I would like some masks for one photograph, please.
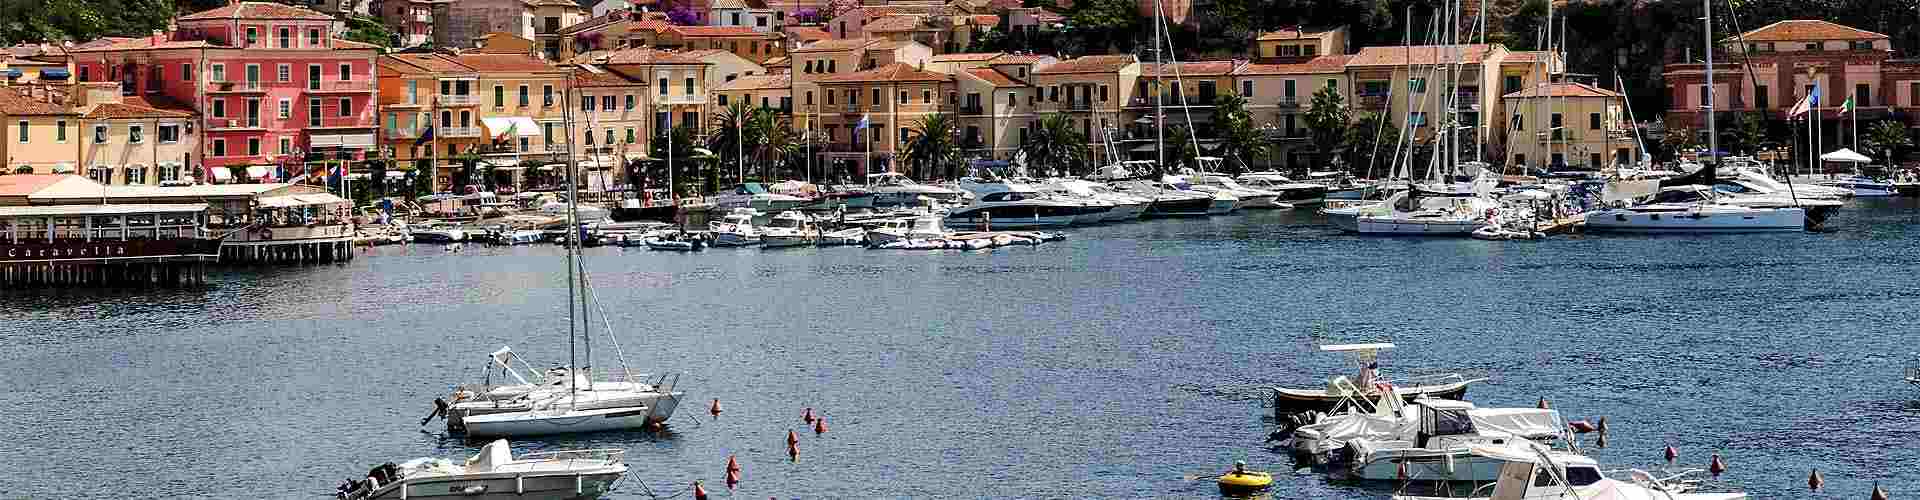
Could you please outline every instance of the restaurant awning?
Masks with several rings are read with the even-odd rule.
[[[255,165],[246,168],[248,178],[257,179],[269,177],[271,173],[267,166]]]
[[[310,146],[314,148],[332,147],[365,148],[374,146],[374,135],[370,133],[348,134],[312,134],[310,138]]]
[[[335,204],[346,203],[345,199],[332,194],[317,193],[311,194],[285,195],[259,198],[259,205],[264,208],[284,208]]]
[[[231,169],[227,168],[215,168],[211,170],[213,178],[216,182],[226,182],[232,179]]]
[[[49,80],[65,80],[70,78],[70,72],[64,68],[44,68],[40,70],[41,78]]]
[[[542,131],[539,125],[529,117],[490,117],[481,119],[482,123],[488,130],[488,137],[497,137],[511,132],[520,137],[532,137],[541,135]]]

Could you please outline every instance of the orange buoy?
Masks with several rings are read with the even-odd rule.
[[[694,500],[708,500],[708,494],[704,488],[701,481],[697,480],[693,483],[692,492]]]
[[[741,468],[734,455],[729,455],[727,459],[726,468],[726,472],[737,472],[741,470]]]
[[[1718,453],[1713,453],[1711,457],[1708,469],[1711,475],[1716,478],[1727,470],[1727,466]]]
[[[718,398],[713,399],[709,410],[711,415],[716,418],[722,413],[722,409],[721,404]]]
[[[725,478],[726,485],[729,490],[733,490],[740,481],[741,473],[737,470],[731,470],[726,473]]]
[[[1664,456],[1669,465],[1672,465],[1678,458],[1679,454],[1676,448],[1670,444],[1669,444],[1664,451]]]
[[[1597,431],[1598,428],[1593,424],[1585,420],[1576,420],[1568,422],[1568,424],[1570,429],[1577,433],[1589,433]]]
[[[1824,479],[1820,472],[1816,469],[1811,470],[1807,483],[1811,491],[1817,492],[1824,486]]]
[[[1869,500],[1889,500],[1889,493],[1878,484],[1877,480],[1874,485],[1874,488]]]
[[[813,429],[816,435],[824,434],[828,429],[823,415],[815,419]]]
[[[1550,409],[1550,405],[1547,399],[1543,396],[1538,400],[1537,407],[1540,409]]]
[[[802,417],[803,421],[808,424],[812,424],[815,418],[813,410],[809,407],[803,409]]]

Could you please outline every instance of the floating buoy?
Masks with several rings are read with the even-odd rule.
[[[729,490],[733,490],[740,481],[741,476],[739,470],[730,470],[725,476],[726,485]]]
[[[1810,491],[1817,492],[1824,486],[1824,479],[1820,472],[1816,469],[1812,469],[1807,481]]]
[[[709,412],[712,416],[716,418],[722,413],[722,409],[721,404],[719,399],[716,398],[712,400]]]
[[[708,500],[708,495],[703,486],[701,481],[697,480],[693,483],[692,492],[694,500]]]
[[[1600,433],[1604,433],[1608,432],[1608,420],[1606,416],[1600,416],[1597,420],[1597,427]]]
[[[798,443],[797,435],[791,428],[787,435],[786,441],[789,446],[790,447]]]
[[[1550,405],[1547,399],[1543,396],[1538,400],[1537,407],[1540,409],[1550,409]]]
[[[1596,447],[1603,449],[1607,447],[1607,437],[1606,433],[1602,430],[1597,438],[1595,443]]]
[[[1576,420],[1568,422],[1570,429],[1577,433],[1590,433],[1598,430],[1597,426],[1585,420]]]
[[[810,425],[812,424],[815,418],[813,410],[809,407],[803,409],[802,418],[804,422]]]
[[[740,471],[741,469],[734,455],[729,455],[727,461],[726,468],[725,470],[730,473]]]
[[[1664,456],[1669,466],[1671,466],[1678,458],[1679,454],[1676,448],[1670,444],[1669,444],[1664,451]]]
[[[1271,487],[1273,480],[1270,474],[1263,472],[1246,470],[1244,462],[1236,462],[1234,469],[1219,477],[1217,481],[1218,487],[1222,495],[1233,496],[1250,496],[1266,490]]]
[[[824,416],[820,416],[815,419],[813,429],[816,435],[824,434],[828,429]]]
[[[1402,482],[1406,481],[1410,476],[1407,464],[1404,460],[1397,463],[1396,474],[1396,479]]]
[[[1889,493],[1878,484],[1877,480],[1874,485],[1874,488],[1869,500],[1889,500]]]
[[[789,440],[787,447],[787,451],[791,460],[797,462],[799,451],[797,445],[797,440]]]
[[[1714,453],[1711,457],[1708,470],[1712,476],[1716,478],[1727,470],[1727,466],[1718,453]]]

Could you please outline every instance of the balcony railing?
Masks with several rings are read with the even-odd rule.
[[[480,127],[442,127],[436,130],[436,134],[443,137],[455,138],[468,137],[477,137],[481,135]]]
[[[374,128],[373,117],[369,115],[357,115],[355,116],[323,116],[316,120],[309,118],[307,125],[311,127],[334,128]]]
[[[857,104],[842,104],[840,107],[844,113],[858,113],[865,110],[864,106]]]
[[[368,80],[350,80],[346,81],[336,80],[320,80],[315,86],[315,82],[307,82],[307,91],[312,92],[371,92],[374,87],[373,82]]]
[[[1083,111],[1090,110],[1092,106],[1090,101],[1082,100],[1074,100],[1066,102],[1066,108],[1075,111]]]
[[[981,105],[977,104],[966,104],[959,107],[960,114],[967,115],[980,115],[985,113]]]
[[[1578,136],[1569,130],[1563,129],[1556,129],[1556,130],[1537,132],[1535,134],[1537,139],[1542,142],[1551,141],[1572,141],[1577,140]]]
[[[479,104],[479,96],[470,94],[444,94],[435,96],[435,99],[438,104],[444,106],[470,106]]]
[[[390,138],[416,138],[420,136],[421,130],[413,128],[386,128],[382,130],[384,136]]]
[[[703,95],[694,95],[676,94],[674,95],[668,95],[664,96],[656,95],[655,102],[661,104],[703,104],[707,102],[707,98]]]
[[[267,83],[257,81],[210,81],[210,92],[264,92]]]
[[[1296,97],[1290,96],[1279,98],[1278,106],[1284,108],[1295,108],[1301,106]]]
[[[1357,97],[1356,101],[1359,106],[1369,109],[1374,109],[1386,106],[1391,98],[1391,94],[1362,94]]]
[[[230,130],[259,129],[263,128],[258,120],[254,120],[250,125],[249,120],[242,118],[213,118],[208,120],[208,128],[211,130]]]

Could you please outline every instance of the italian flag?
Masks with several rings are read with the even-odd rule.
[[[1855,103],[1853,97],[1849,97],[1841,104],[1840,111],[1843,113],[1851,113],[1855,111]]]

